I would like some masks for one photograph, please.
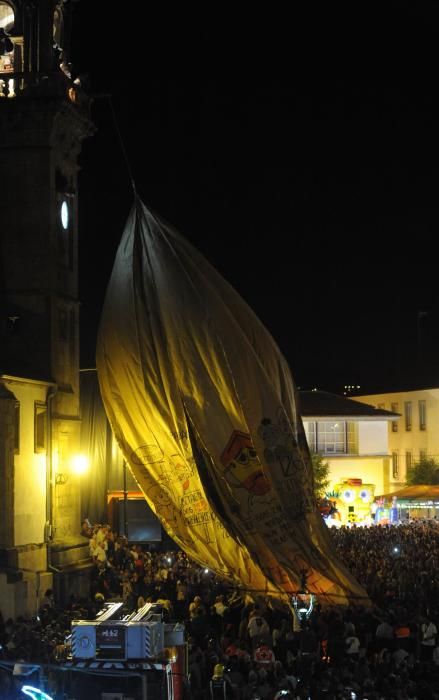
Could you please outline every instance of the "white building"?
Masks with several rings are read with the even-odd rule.
[[[330,491],[337,484],[344,480],[355,479],[375,486],[375,494],[388,492],[393,484],[389,443],[389,424],[400,419],[397,413],[367,404],[366,400],[361,402],[323,391],[299,391],[302,418],[311,453],[320,453],[330,465]],[[399,482],[394,485],[399,486]]]

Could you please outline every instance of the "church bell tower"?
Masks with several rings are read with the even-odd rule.
[[[26,426],[23,415],[14,428],[21,431],[42,429],[39,447],[44,450],[46,477],[41,479],[46,518],[42,528],[41,539],[53,568],[72,567],[81,556],[79,482],[71,467],[72,458],[79,453],[80,437],[79,392],[79,327],[77,185],[78,161],[82,141],[94,131],[89,115],[90,100],[69,62],[70,30],[74,0],[0,0],[0,180],[2,187],[0,199],[0,380],[10,377],[36,383],[43,382],[46,394],[40,410]],[[26,499],[26,485],[19,482],[16,449],[14,457],[0,445],[0,478],[15,477],[12,489],[15,501],[2,504],[6,510],[16,507],[18,489]],[[6,532],[0,542],[0,549],[15,549],[14,535]]]

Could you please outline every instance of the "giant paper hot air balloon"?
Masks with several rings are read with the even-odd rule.
[[[102,397],[111,426],[126,460],[147,501],[173,539],[196,561],[252,592],[284,597],[298,590],[306,570],[308,590],[331,602],[368,601],[366,594],[336,556],[314,498],[312,465],[296,403],[295,389],[289,368],[271,335],[240,296],[187,240],[143,205],[137,198],[130,214],[116,256],[100,322],[97,349],[97,368]]]

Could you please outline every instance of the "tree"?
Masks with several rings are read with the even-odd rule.
[[[406,481],[407,485],[425,484],[430,485],[435,485],[439,484],[439,463],[433,458],[423,458],[418,462],[414,463],[407,471]]]
[[[330,483],[329,474],[330,467],[329,463],[324,461],[322,456],[318,454],[313,454],[312,459],[314,478],[314,490],[316,498],[319,499],[324,497]]]

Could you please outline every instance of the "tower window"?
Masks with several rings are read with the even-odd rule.
[[[13,72],[14,68],[14,44],[12,39],[9,34],[9,30],[14,26],[14,13],[12,7],[7,3],[0,1],[0,74]],[[1,81],[0,90],[0,94],[4,94],[3,90],[5,86],[5,81]]]
[[[56,7],[54,11],[53,18],[53,40],[54,44],[59,50],[63,50],[63,17],[62,12],[60,7]]]
[[[65,230],[67,230],[69,226],[69,209],[68,204],[66,200],[63,200],[61,204],[60,213],[62,228]]]
[[[73,235],[72,228],[71,203],[64,194],[59,196],[58,203],[58,258],[61,266],[69,269],[73,269]]]
[[[0,28],[4,28],[5,32],[9,32],[13,27],[15,22],[15,18],[14,11],[12,7],[8,2],[0,1]]]

